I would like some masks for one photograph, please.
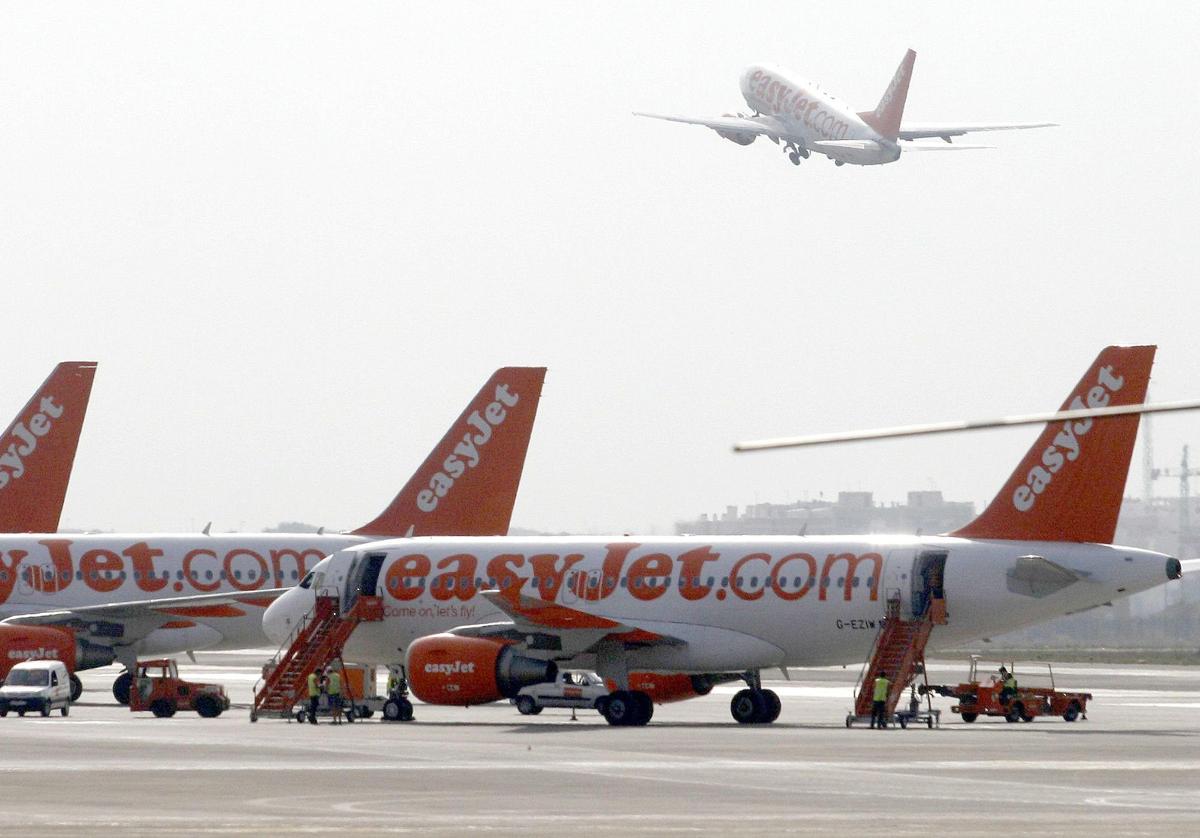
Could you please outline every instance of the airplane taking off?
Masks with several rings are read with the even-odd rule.
[[[906,54],[874,111],[854,112],[846,104],[809,83],[797,81],[783,70],[763,65],[753,65],[744,71],[740,84],[743,97],[754,113],[700,118],[637,112],[633,115],[709,127],[725,138],[745,147],[761,135],[782,146],[795,166],[815,152],[823,154],[837,164],[878,165],[898,161],[902,152],[976,149],[988,146],[951,144],[951,138],[975,132],[1053,127],[1056,123],[966,124],[901,124],[916,53],[910,49]],[[910,141],[940,137],[946,144],[925,145]]]
[[[29,532],[53,533],[57,531],[97,366],[96,362],[63,362],[58,364],[0,438],[0,532],[10,533]]]
[[[411,535],[503,535],[507,533],[544,380],[545,368],[508,367],[496,370],[382,514],[369,523],[347,533],[315,533],[171,534],[43,534],[0,537],[0,632],[0,678],[20,660],[55,658],[67,664],[76,693],[82,689],[74,672],[119,662],[127,668],[114,685],[114,696],[127,702],[130,674],[138,657],[160,657],[203,649],[237,649],[263,646],[262,611],[287,587],[306,577],[310,567],[335,550],[388,537]]]
[[[780,714],[779,698],[760,684],[762,669],[860,663],[868,656],[891,599],[909,616],[937,590],[947,606],[950,620],[936,629],[939,642],[964,642],[1112,602],[1181,577],[1180,561],[1161,553],[1111,545],[1138,425],[1137,415],[1048,423],[991,504],[973,522],[943,536],[883,535],[772,537],[672,537],[420,538],[355,545],[319,562],[303,585],[282,595],[264,613],[264,631],[282,644],[314,606],[317,593],[338,595],[344,614],[360,592],[382,597],[385,619],[358,625],[342,651],[346,660],[404,666],[411,691],[428,704],[469,705],[511,697],[523,686],[554,678],[557,666],[594,670],[616,685],[602,712],[612,725],[646,724],[655,704],[701,696],[721,681],[744,679],[748,687],[735,695],[730,711],[739,723],[770,723]],[[1155,346],[1105,348],[1067,398],[1066,404],[1140,404],[1146,394]]]

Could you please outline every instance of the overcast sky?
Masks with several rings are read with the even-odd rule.
[[[0,265],[4,278],[0,414],[6,422],[60,358],[100,361],[63,524],[131,530],[259,529],[285,519],[354,527],[378,513],[494,367],[516,363],[550,367],[513,524],[547,530],[669,531],[674,521],[733,504],[781,502],[867,488],[881,501],[902,500],[909,489],[941,489],[949,499],[987,502],[1037,434],[1035,428],[774,454],[732,455],[736,439],[1054,409],[1106,343],[1157,342],[1154,399],[1200,398],[1197,266],[1198,7],[1113,4],[809,3],[385,4],[92,3],[0,5]],[[775,62],[864,110],[873,108],[907,47],[918,52],[905,118],[914,121],[1060,121],[1061,128],[983,136],[996,150],[906,156],[893,166],[840,168],[815,156],[796,169],[766,140],[743,149],[704,129],[633,118],[633,109],[707,116],[745,109],[736,83],[745,64]],[[1196,414],[1154,420],[1159,465],[1174,465],[1200,422]],[[1129,491],[1140,494],[1140,458]]]

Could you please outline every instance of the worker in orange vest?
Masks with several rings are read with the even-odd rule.
[[[872,715],[870,727],[875,730],[877,724],[879,729],[886,729],[886,705],[890,689],[890,682],[885,671],[881,671],[874,681],[873,688],[873,694]]]

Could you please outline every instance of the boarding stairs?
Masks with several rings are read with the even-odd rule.
[[[931,595],[926,597],[921,607],[921,613],[908,620],[902,619],[900,596],[889,597],[887,605],[887,618],[877,634],[870,657],[859,677],[853,716],[847,716],[847,727],[855,720],[869,721],[872,714],[874,682],[880,673],[886,673],[890,683],[886,706],[886,718],[893,719],[901,696],[919,674],[928,683],[925,667],[924,651],[934,626],[947,624],[947,612],[944,598]],[[930,705],[930,713],[936,713]]]
[[[335,659],[340,660],[343,646],[359,623],[382,621],[384,616],[382,597],[359,595],[345,614],[339,613],[339,597],[317,595],[314,607],[300,622],[292,634],[264,669],[264,677],[256,684],[254,702],[250,716],[252,723],[263,715],[275,715],[281,718],[290,718],[294,707],[307,698],[307,679],[310,674],[323,668]]]

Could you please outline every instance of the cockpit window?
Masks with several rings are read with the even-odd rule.
[[[305,589],[309,589],[311,585],[313,578],[314,573],[310,571],[310,572],[306,574],[303,580],[299,583],[299,587]]]

